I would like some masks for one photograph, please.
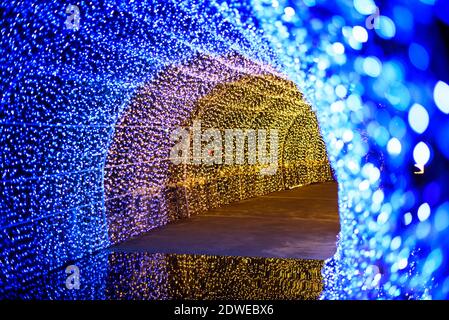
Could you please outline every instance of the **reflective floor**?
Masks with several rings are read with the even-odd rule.
[[[272,193],[267,195],[241,201],[169,224],[163,227],[152,230],[148,233],[125,242],[115,247],[113,251],[163,253],[255,257],[278,258],[289,258],[323,260],[330,258],[334,255],[336,248],[336,238],[340,228],[338,212],[338,188],[336,182],[326,182]]]
[[[21,299],[131,299],[139,300],[160,299],[191,299],[195,300],[214,299],[287,299],[317,299],[322,291],[321,269],[324,260],[334,255],[336,238],[339,228],[336,183],[323,183],[279,192],[229,205],[153,230],[146,234],[79,261],[68,263],[77,267],[79,271],[79,289],[66,288],[74,284],[75,279],[66,273],[66,266],[42,277],[24,280],[8,288],[0,287],[0,298]]]
[[[41,278],[31,279],[0,293],[0,298],[15,299],[135,299],[140,300],[163,299],[305,299],[317,299],[322,291],[321,269],[323,262],[319,260],[233,257],[183,254],[153,254],[141,252],[126,253],[105,251],[75,263],[79,270],[79,289],[68,289],[67,284],[73,283],[73,279],[67,280],[68,276],[63,268]]]

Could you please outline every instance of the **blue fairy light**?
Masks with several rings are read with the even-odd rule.
[[[401,143],[397,138],[393,137],[388,141],[387,148],[388,153],[393,156],[400,154],[402,149],[402,147]]]
[[[375,1],[370,0],[354,0],[354,8],[360,13],[364,15],[369,15],[376,11],[376,6],[374,2]]]
[[[379,28],[376,29],[376,33],[382,38],[386,39],[390,39],[394,37],[396,33],[396,27],[393,21],[393,20],[386,16],[380,16],[379,19]]]
[[[365,73],[371,77],[378,77],[381,73],[382,69],[382,65],[380,61],[375,57],[368,57],[364,59],[363,65],[363,69]]]
[[[428,219],[431,213],[431,210],[429,204],[425,203],[423,203],[418,209],[417,215],[419,220],[422,221],[424,221]]]
[[[409,47],[409,54],[410,60],[415,67],[421,70],[425,70],[428,68],[429,62],[429,55],[427,51],[422,45],[415,43],[411,43]]]

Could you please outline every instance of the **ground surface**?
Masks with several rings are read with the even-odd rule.
[[[335,251],[336,236],[339,230],[337,191],[337,183],[322,183],[274,193],[264,196],[239,202],[153,230],[147,234],[112,248],[113,251],[126,252],[142,251],[152,253],[199,254],[233,256],[267,257],[314,259],[321,260],[331,257]]]

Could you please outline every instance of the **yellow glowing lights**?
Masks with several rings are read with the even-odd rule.
[[[293,186],[333,180],[324,143],[320,135],[316,116],[295,85],[267,67],[235,55],[221,58],[202,56],[191,62],[165,70],[152,82],[142,87],[119,121],[109,153],[105,169],[106,213],[108,218],[111,241],[117,242],[172,221],[219,207],[225,204],[289,188]],[[227,129],[276,130],[278,134],[277,171],[271,175],[261,175],[261,170],[267,165],[245,161],[241,164],[173,164],[170,160],[170,149],[174,144],[169,135],[179,127],[190,128],[195,121],[201,121],[202,130],[210,128]],[[245,160],[256,152],[246,143],[244,149]],[[267,139],[267,150],[270,150],[270,139]]]

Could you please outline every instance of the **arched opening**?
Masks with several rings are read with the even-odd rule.
[[[216,167],[173,166],[167,157],[171,148],[168,137],[173,128],[190,125],[197,117],[207,119],[206,114],[198,113],[201,101],[224,101],[231,90],[236,96],[233,106],[245,100],[245,82],[270,82],[262,89],[274,97],[277,78],[289,82],[272,68],[235,56],[225,56],[224,52],[239,52],[250,60],[278,67],[301,87],[318,111],[330,157],[339,178],[339,196],[342,230],[337,253],[324,271],[327,289],[322,298],[445,298],[449,295],[447,262],[448,180],[445,171],[449,151],[446,136],[448,85],[443,37],[447,33],[444,1],[412,1],[406,7],[393,1],[383,3],[381,10],[372,3],[369,9],[360,2],[337,4],[322,0],[310,5],[304,1],[163,1],[93,4],[89,2],[80,3],[81,25],[64,23],[64,9],[58,1],[50,1],[43,11],[26,3],[1,5],[2,23],[1,48],[5,58],[1,67],[1,99],[2,191],[0,235],[0,296],[7,290],[28,298],[41,295],[32,283],[39,275],[54,280],[54,288],[61,289],[61,279],[47,274],[109,247],[108,230],[113,243],[119,243],[176,220],[190,220],[229,202],[246,203],[245,196],[259,199],[272,190],[308,184],[328,176],[320,148],[308,154],[295,150],[303,140],[320,144],[319,135],[313,134],[306,116],[271,115],[273,102],[257,109],[249,122],[257,128],[269,128],[285,117],[292,125],[283,131],[279,173],[269,177],[254,176],[251,168],[236,166],[227,169],[222,178]],[[101,253],[98,264],[82,270],[93,280],[97,274],[102,289],[108,257]],[[403,17],[422,15],[419,33],[414,32],[413,24],[404,24]],[[225,122],[232,126],[233,113],[246,108],[226,108]],[[127,107],[116,129],[117,114],[126,103]],[[46,294],[64,296],[65,292],[50,290]],[[211,125],[217,127],[218,116],[213,115]],[[115,140],[110,149],[111,134],[115,129]],[[221,56],[196,56],[198,52]],[[378,17],[382,23],[376,26],[372,24]],[[164,66],[169,68],[152,78]],[[259,97],[259,107],[267,101]],[[234,93],[231,83],[240,88]],[[93,286],[84,288],[91,294]]]
[[[315,183],[334,181],[316,117],[310,106],[306,103],[296,85],[269,67],[252,62],[238,54],[218,57],[199,55],[192,61],[168,68],[157,75],[155,79],[141,88],[117,124],[113,142],[109,150],[105,168],[105,205],[111,242],[117,244],[179,219],[192,217],[229,204]],[[188,161],[174,164],[171,158],[171,151],[176,143],[170,135],[181,128],[189,132],[188,145]],[[201,135],[210,130],[216,130],[221,136],[219,149],[207,150],[209,142],[203,139],[198,160],[194,148],[195,130],[199,130]],[[238,163],[237,137],[231,142],[233,147],[232,164],[226,163],[226,130],[240,130],[244,135],[242,160]],[[269,159],[274,149],[276,154],[275,170],[269,174],[261,174],[270,165],[261,163],[259,156],[260,132],[265,133],[265,150]],[[216,159],[221,156],[221,163],[207,164],[203,161],[208,155]],[[258,142],[252,144],[250,138],[251,131]],[[277,140],[271,140],[272,129],[276,132]],[[305,197],[300,195],[299,203]]]

